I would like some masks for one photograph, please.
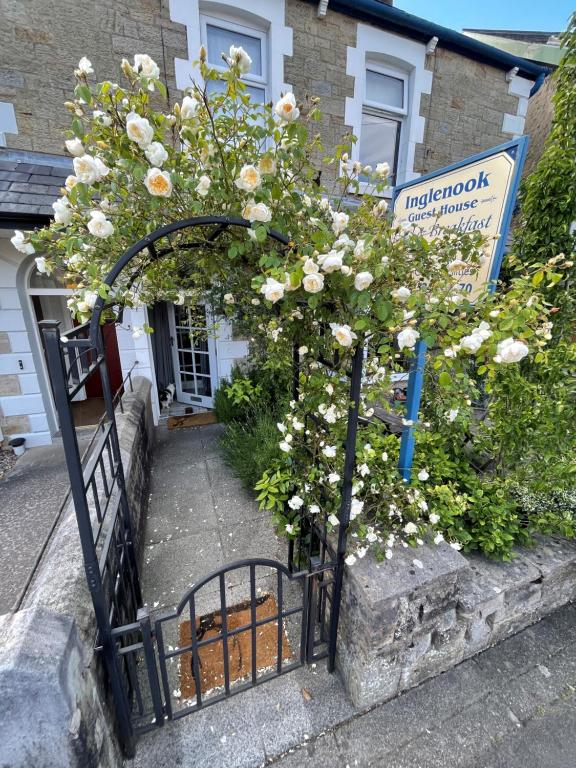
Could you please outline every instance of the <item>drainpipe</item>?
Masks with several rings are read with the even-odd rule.
[[[330,0],[319,0],[318,6],[317,13],[318,18],[321,19],[325,17],[327,12],[329,1]]]
[[[540,89],[544,82],[547,72],[541,72],[537,77],[531,90],[529,94],[529,98],[535,95]]]

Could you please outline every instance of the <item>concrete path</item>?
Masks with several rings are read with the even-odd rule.
[[[394,768],[576,768],[576,609],[570,605],[500,645],[389,702],[363,713],[352,706],[337,675],[328,675],[324,663],[296,671],[165,726],[140,738],[136,759],[126,762],[125,768],[250,768],[271,764],[283,768],[363,768],[368,766]],[[275,536],[269,521],[217,455],[218,426],[169,432],[160,429],[151,480],[150,504],[143,575],[145,598],[152,609],[172,608],[190,584],[224,562],[244,557],[265,555],[284,560],[286,547]]]
[[[15,465],[0,481],[0,574],[0,615],[9,611],[25,585],[65,498],[69,487],[69,482],[62,445],[52,445],[30,449],[18,459]]]

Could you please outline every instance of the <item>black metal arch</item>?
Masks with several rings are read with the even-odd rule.
[[[104,284],[112,287],[121,273],[140,252],[146,249],[150,250],[155,260],[181,249],[200,247],[204,246],[208,243],[215,242],[221,234],[232,226],[236,226],[249,229],[253,226],[249,220],[239,217],[213,216],[202,216],[177,221],[163,226],[142,238],[133,245],[121,256],[105,278]],[[158,251],[155,247],[155,243],[168,235],[183,230],[211,224],[216,225],[214,230],[201,242],[184,245],[179,248],[172,247]],[[107,305],[105,299],[99,296],[95,304],[89,326],[89,336],[91,343],[95,345],[102,314]],[[287,236],[273,229],[268,231],[268,237],[287,247],[290,241]]]

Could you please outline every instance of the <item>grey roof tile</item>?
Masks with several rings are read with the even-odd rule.
[[[0,214],[17,213],[53,215],[52,203],[58,198],[66,176],[73,172],[71,158],[41,155],[40,153],[5,151],[0,150]]]

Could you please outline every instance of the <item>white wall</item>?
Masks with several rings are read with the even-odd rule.
[[[143,376],[152,382],[152,407],[155,425],[158,423],[160,413],[155,371],[150,336],[144,333],[137,339],[132,338],[132,333],[135,326],[143,327],[149,321],[146,307],[138,309],[125,309],[122,323],[116,326],[119,353],[123,379],[133,367],[133,375]]]
[[[52,440],[47,413],[47,405],[41,390],[39,377],[32,351],[34,340],[28,331],[17,285],[17,273],[25,257],[14,249],[9,240],[13,232],[2,230],[0,234],[0,331],[7,334],[9,351],[0,352],[0,375],[9,374],[17,376],[20,394],[0,394],[0,412],[3,417],[28,416],[29,429],[13,433],[10,437],[25,437],[27,447],[49,444]],[[4,438],[9,436],[5,427]]]

